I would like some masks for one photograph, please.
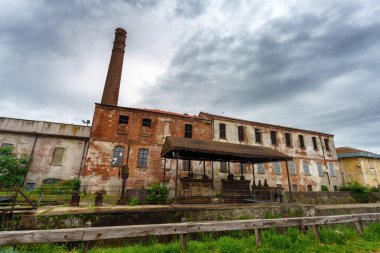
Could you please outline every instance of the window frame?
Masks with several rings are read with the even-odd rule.
[[[184,127],[184,137],[187,138],[192,138],[193,132],[193,125],[191,124],[185,124]]]
[[[323,177],[323,167],[321,162],[317,162],[317,168],[319,177]]]
[[[51,163],[50,165],[53,166],[62,166],[64,154],[65,152],[65,148],[61,147],[55,147],[53,153]],[[55,159],[56,156],[58,156],[58,153],[55,152],[59,152],[57,151],[62,151],[62,154],[58,162],[57,158]]]
[[[219,139],[226,139],[226,124],[222,123],[219,123]]]
[[[303,169],[306,176],[311,176],[310,169],[310,167],[308,161],[304,160],[302,161],[303,165]]]
[[[287,132],[286,134],[285,132],[285,141],[286,147],[292,147],[291,134]]]
[[[277,175],[282,175],[281,164],[280,162],[273,162],[274,170],[274,174]]]
[[[145,148],[140,148],[138,154],[137,166],[138,168],[142,168],[146,169],[148,166],[149,160],[148,162],[149,154],[149,149]]]
[[[242,142],[245,140],[244,135],[245,135],[244,126],[238,126],[238,139],[241,143]]]
[[[296,174],[297,176],[295,163],[292,159],[291,161],[287,161],[289,169],[289,175],[292,176],[296,176]]]
[[[255,137],[255,143],[262,143],[262,130],[260,128],[256,128],[254,129]]]
[[[298,137],[299,139],[300,144],[300,148],[305,149],[306,148],[305,145],[304,136],[300,134]]]
[[[273,130],[271,131],[270,132],[271,144],[273,145],[277,145],[277,132]]]
[[[324,138],[324,142],[326,151],[330,151],[330,145],[329,142],[330,144],[329,139],[325,138]]]
[[[258,168],[257,173],[260,174],[265,174],[265,164],[263,163],[258,163]]]
[[[227,162],[223,161],[220,161],[220,165],[219,163],[220,167],[220,173],[228,173],[228,166]]]
[[[122,146],[119,145],[114,147],[113,152],[111,164],[112,167],[118,167],[123,165],[125,149],[123,146]],[[120,155],[121,153],[121,157]],[[115,159],[116,157],[116,161]]]
[[[128,125],[129,123],[129,115],[119,115],[119,119],[118,124],[121,125]]]
[[[152,119],[148,118],[143,118],[142,121],[142,127],[147,127],[151,128],[152,123]]]
[[[314,135],[312,138],[313,146],[314,150],[320,150],[318,148],[317,139]]]

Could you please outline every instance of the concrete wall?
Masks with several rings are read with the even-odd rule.
[[[373,158],[367,157],[346,157],[344,158],[339,158],[340,167],[341,167],[344,178],[345,183],[353,182],[357,182],[371,187],[380,187],[380,159]]]
[[[33,183],[37,186],[41,184],[44,179],[55,178],[66,180],[77,177],[81,166],[82,158],[88,137],[90,133],[90,127],[39,121],[5,118],[0,118],[0,145],[6,143],[11,144],[15,147],[15,151],[19,154],[27,154],[32,156],[33,160],[26,178],[26,183]],[[53,166],[52,161],[53,155],[55,148],[63,148],[64,151],[61,165]]]
[[[299,191],[307,191],[307,185],[311,185],[313,191],[320,191],[322,185],[330,186],[330,190],[334,190],[334,186],[338,186],[342,184],[342,178],[332,135],[299,129],[285,127],[247,121],[225,117],[221,117],[201,112],[200,117],[213,120],[214,132],[213,140],[223,142],[236,143],[266,147],[274,149],[294,157],[296,171],[296,175],[290,177],[291,185],[297,185]],[[281,172],[278,176],[274,172],[274,163],[267,163],[264,165],[265,169],[265,174],[258,174],[258,165],[255,165],[255,177],[257,186],[259,179],[262,184],[265,178],[270,186],[282,185],[287,191],[288,185],[286,167],[285,162],[280,162]],[[252,165],[246,165],[246,169],[245,178],[253,181],[253,170]],[[219,126],[220,122],[226,125],[226,139],[220,139]],[[215,182],[220,188],[220,179],[227,178],[228,173],[216,173]],[[235,175],[240,175],[240,164],[231,164],[231,172]],[[238,126],[244,126],[244,141],[239,141],[238,134]],[[262,139],[258,144],[255,139],[255,129],[260,129],[262,133]],[[291,147],[286,147],[285,133],[291,133]],[[270,131],[276,131],[276,145],[272,145],[270,135]],[[329,171],[329,177],[326,172],[319,176],[317,167],[317,163],[321,163],[323,171]],[[329,169],[326,168],[330,163],[334,165],[335,173],[335,177],[330,175]],[[310,175],[306,175],[302,165],[306,162],[309,164]],[[299,141],[299,135],[303,135],[304,138],[305,148],[301,147]],[[330,151],[326,151],[324,143],[324,139],[328,139]],[[316,137],[317,143],[317,150],[313,146],[312,137]],[[220,163],[215,163],[215,171],[220,171]]]

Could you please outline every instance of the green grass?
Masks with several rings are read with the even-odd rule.
[[[255,237],[248,231],[236,231],[225,233],[202,233],[197,235],[197,240],[192,240],[188,242],[188,252],[203,252],[232,253],[259,252],[263,253],[280,252],[313,252],[317,253],[338,252],[376,252],[380,251],[380,223],[371,223],[365,229],[365,237],[359,237],[351,225],[341,225],[320,229],[321,242],[315,241],[310,231],[304,234],[295,228],[290,228],[282,234],[277,233],[275,229],[268,229],[263,232],[263,247],[257,248],[255,244]],[[165,244],[160,244],[155,240],[151,240],[151,242],[144,246],[141,244],[131,245],[127,245],[123,247],[103,248],[98,246],[91,249],[89,252],[94,253],[172,253],[181,252],[181,248],[178,241]],[[64,245],[56,245],[48,244],[44,245],[9,247],[0,247],[0,252],[13,253],[20,253],[25,252],[40,253],[81,252],[80,249],[76,249],[68,250]]]

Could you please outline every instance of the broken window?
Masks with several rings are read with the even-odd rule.
[[[304,138],[303,135],[299,135],[299,139],[300,145],[301,148],[305,148]]]
[[[286,145],[286,146],[291,147],[291,138],[290,133],[285,133]]]
[[[283,174],[281,172],[281,167],[280,162],[274,162],[274,173],[275,175],[279,175]]]
[[[259,163],[258,166],[258,173],[261,174],[265,174],[265,172],[264,163]]]
[[[272,145],[276,145],[277,143],[276,131],[271,131],[270,133],[271,141]]]
[[[312,190],[312,185],[307,185],[307,191],[311,192]]]
[[[293,184],[292,186],[292,190],[295,192],[299,191],[298,190],[298,185],[297,184]]]
[[[329,142],[329,140],[328,139],[324,139],[324,140],[326,151],[330,151]]]
[[[220,123],[219,126],[219,138],[222,139],[226,139],[226,125],[222,123]]]
[[[314,150],[318,150],[317,141],[316,137],[312,137],[313,146]]]
[[[262,137],[261,134],[261,129],[255,129],[255,139],[256,143],[261,143],[262,138],[260,137]]]
[[[122,124],[128,124],[129,122],[129,116],[125,115],[119,115],[119,122],[117,123]]]
[[[220,172],[223,173],[227,173],[228,172],[227,163],[228,162],[220,162]]]
[[[183,160],[182,162],[182,166],[184,171],[188,171],[191,170],[191,161],[189,160]]]
[[[303,161],[303,167],[305,174],[305,175],[309,176],[310,175],[309,164],[307,161]]]
[[[151,127],[152,120],[147,118],[143,118],[142,122],[142,126],[147,127]]]
[[[244,127],[242,126],[238,126],[238,137],[239,141],[244,141]]]
[[[58,183],[62,181],[61,179],[57,178],[47,178],[49,179],[44,179],[42,182],[43,185],[49,185]]]
[[[15,145],[8,143],[2,143],[1,147],[3,148],[6,147],[12,147]]]
[[[329,163],[330,176],[333,177],[335,177],[335,172],[334,163]]]
[[[294,161],[288,161],[289,170],[289,174],[293,176],[297,175],[296,174],[296,170]]]
[[[192,138],[192,125],[190,124],[185,124],[185,138]]]
[[[118,146],[114,148],[112,162],[112,166],[121,166],[123,164],[124,148],[125,147],[119,146]]]
[[[35,188],[35,183],[31,182],[27,182],[26,186],[26,190],[29,191],[33,191]]]
[[[61,166],[62,164],[63,156],[64,152],[64,148],[55,148],[54,151],[52,160],[51,165],[56,166]]]
[[[141,168],[146,168],[148,164],[148,158],[149,150],[147,149],[139,149],[138,162],[138,167]]]
[[[321,177],[323,177],[322,165],[319,161],[317,164],[318,175]]]

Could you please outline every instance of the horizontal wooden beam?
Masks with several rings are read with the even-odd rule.
[[[304,217],[292,218],[266,219],[239,220],[178,223],[139,225],[125,226],[99,227],[73,228],[67,229],[38,230],[20,231],[12,231],[0,232],[0,245],[33,244],[78,241],[86,241],[110,239],[156,235],[167,235],[206,232],[226,231],[252,229],[260,229],[282,227],[308,226],[369,221],[380,221],[380,213],[365,213],[363,214],[358,214],[327,216]]]

